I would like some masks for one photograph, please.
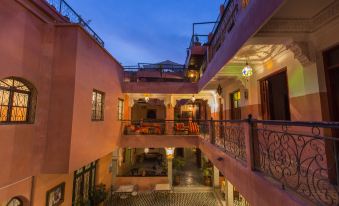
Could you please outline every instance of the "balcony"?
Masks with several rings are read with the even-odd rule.
[[[186,66],[168,60],[158,63],[154,64],[144,63],[140,63],[136,66],[124,66],[123,85],[123,91],[126,93],[179,93],[177,94],[184,93],[189,94],[197,92],[197,83],[199,76],[198,71],[191,69],[186,68]]]
[[[89,26],[89,22],[84,20],[65,0],[46,0],[47,3],[53,8],[62,16],[63,16],[65,20],[71,23],[78,24],[92,36],[98,43],[100,45],[103,47],[104,47],[104,42],[94,30]]]
[[[266,205],[274,195],[280,195],[283,190],[286,195],[294,194],[295,199],[284,197],[284,201],[291,201],[291,205],[299,205],[294,202],[297,198],[302,204],[329,205],[339,205],[339,190],[338,185],[339,177],[338,146],[339,122],[304,122],[282,121],[268,121],[258,120],[250,118],[245,120],[197,121],[168,121],[148,122],[138,121],[134,122],[128,121],[122,123],[124,146],[155,147],[162,147],[169,146],[182,147],[197,146],[204,152],[226,177],[228,177],[250,202],[256,202],[256,198],[250,190],[257,189],[270,190],[271,197],[261,197]],[[247,188],[250,183],[254,188]]]
[[[205,87],[208,82],[224,67],[246,42],[249,38],[257,32],[259,28],[265,24],[266,20],[270,18],[275,11],[284,3],[284,0],[273,0],[268,3],[264,1],[253,1],[231,0],[227,0],[221,5],[219,15],[216,21],[196,23],[193,24],[193,30],[192,39],[188,51],[186,63],[189,67],[194,67],[199,69],[200,73],[199,86],[199,90]],[[212,28],[211,31],[203,33],[196,33],[197,29],[195,29],[196,26],[210,24]],[[198,44],[195,44],[197,37],[199,38]],[[200,36],[202,40],[200,42]]]

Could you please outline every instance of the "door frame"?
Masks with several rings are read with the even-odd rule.
[[[332,97],[333,92],[331,84],[330,71],[334,69],[338,69],[339,71],[339,65],[329,66],[328,61],[328,53],[329,53],[333,50],[339,49],[339,44],[337,44],[327,49],[322,52],[323,58],[324,71],[326,90],[326,95],[327,103],[325,107],[327,106],[328,115],[329,121],[334,121],[338,118],[339,120],[339,111],[336,111],[333,98]],[[327,162],[328,165],[335,164],[335,167],[329,169],[328,172],[329,179],[331,183],[335,184],[339,184],[339,176],[338,172],[339,172],[338,166],[336,162],[336,157],[339,158],[339,156],[338,152],[332,151],[333,147],[339,149],[339,145],[338,142],[335,142],[327,140],[325,143],[326,154]],[[332,129],[333,130],[329,131],[332,137],[333,136],[339,138],[339,131]],[[322,109],[326,109],[323,106]]]
[[[260,115],[264,120],[263,113],[263,108],[262,95],[261,86],[261,82],[269,79],[281,73],[285,73],[286,75],[286,84],[287,88],[288,102],[288,107],[290,119],[291,121],[292,114],[291,116],[290,103],[290,90],[288,82],[288,77],[287,66],[284,67],[273,72],[263,77],[258,79],[259,93],[259,99],[260,103],[259,107]],[[270,116],[268,119],[269,121],[271,118],[271,113]]]

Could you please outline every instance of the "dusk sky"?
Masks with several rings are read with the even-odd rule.
[[[186,57],[186,52],[192,33],[192,22],[215,21],[218,16],[219,6],[225,0],[66,0],[85,20],[91,19],[90,25],[104,41],[106,49],[120,62],[124,65],[135,65],[139,62],[154,63],[169,59],[170,60],[183,64]],[[203,33],[207,34],[213,28],[209,27],[203,27],[199,33]]]

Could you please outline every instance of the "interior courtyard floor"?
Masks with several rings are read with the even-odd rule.
[[[176,192],[165,194],[156,193],[152,192],[146,193],[139,193],[137,196],[125,198],[127,199],[122,199],[118,196],[114,196],[110,202],[107,206],[222,206],[214,193],[215,192]]]

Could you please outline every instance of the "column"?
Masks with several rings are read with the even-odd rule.
[[[227,206],[233,206],[234,204],[234,199],[233,190],[233,186],[228,180],[227,182]]]
[[[217,167],[213,166],[213,186],[214,188],[218,188],[220,186],[219,177],[219,169],[218,171]]]
[[[174,108],[171,103],[170,103],[166,105],[166,120],[174,120]],[[166,134],[173,134],[174,122],[167,121],[166,124]]]
[[[172,158],[168,158],[167,161],[168,159],[167,163],[168,161],[168,178],[170,187],[172,187],[173,181],[173,167]]]

